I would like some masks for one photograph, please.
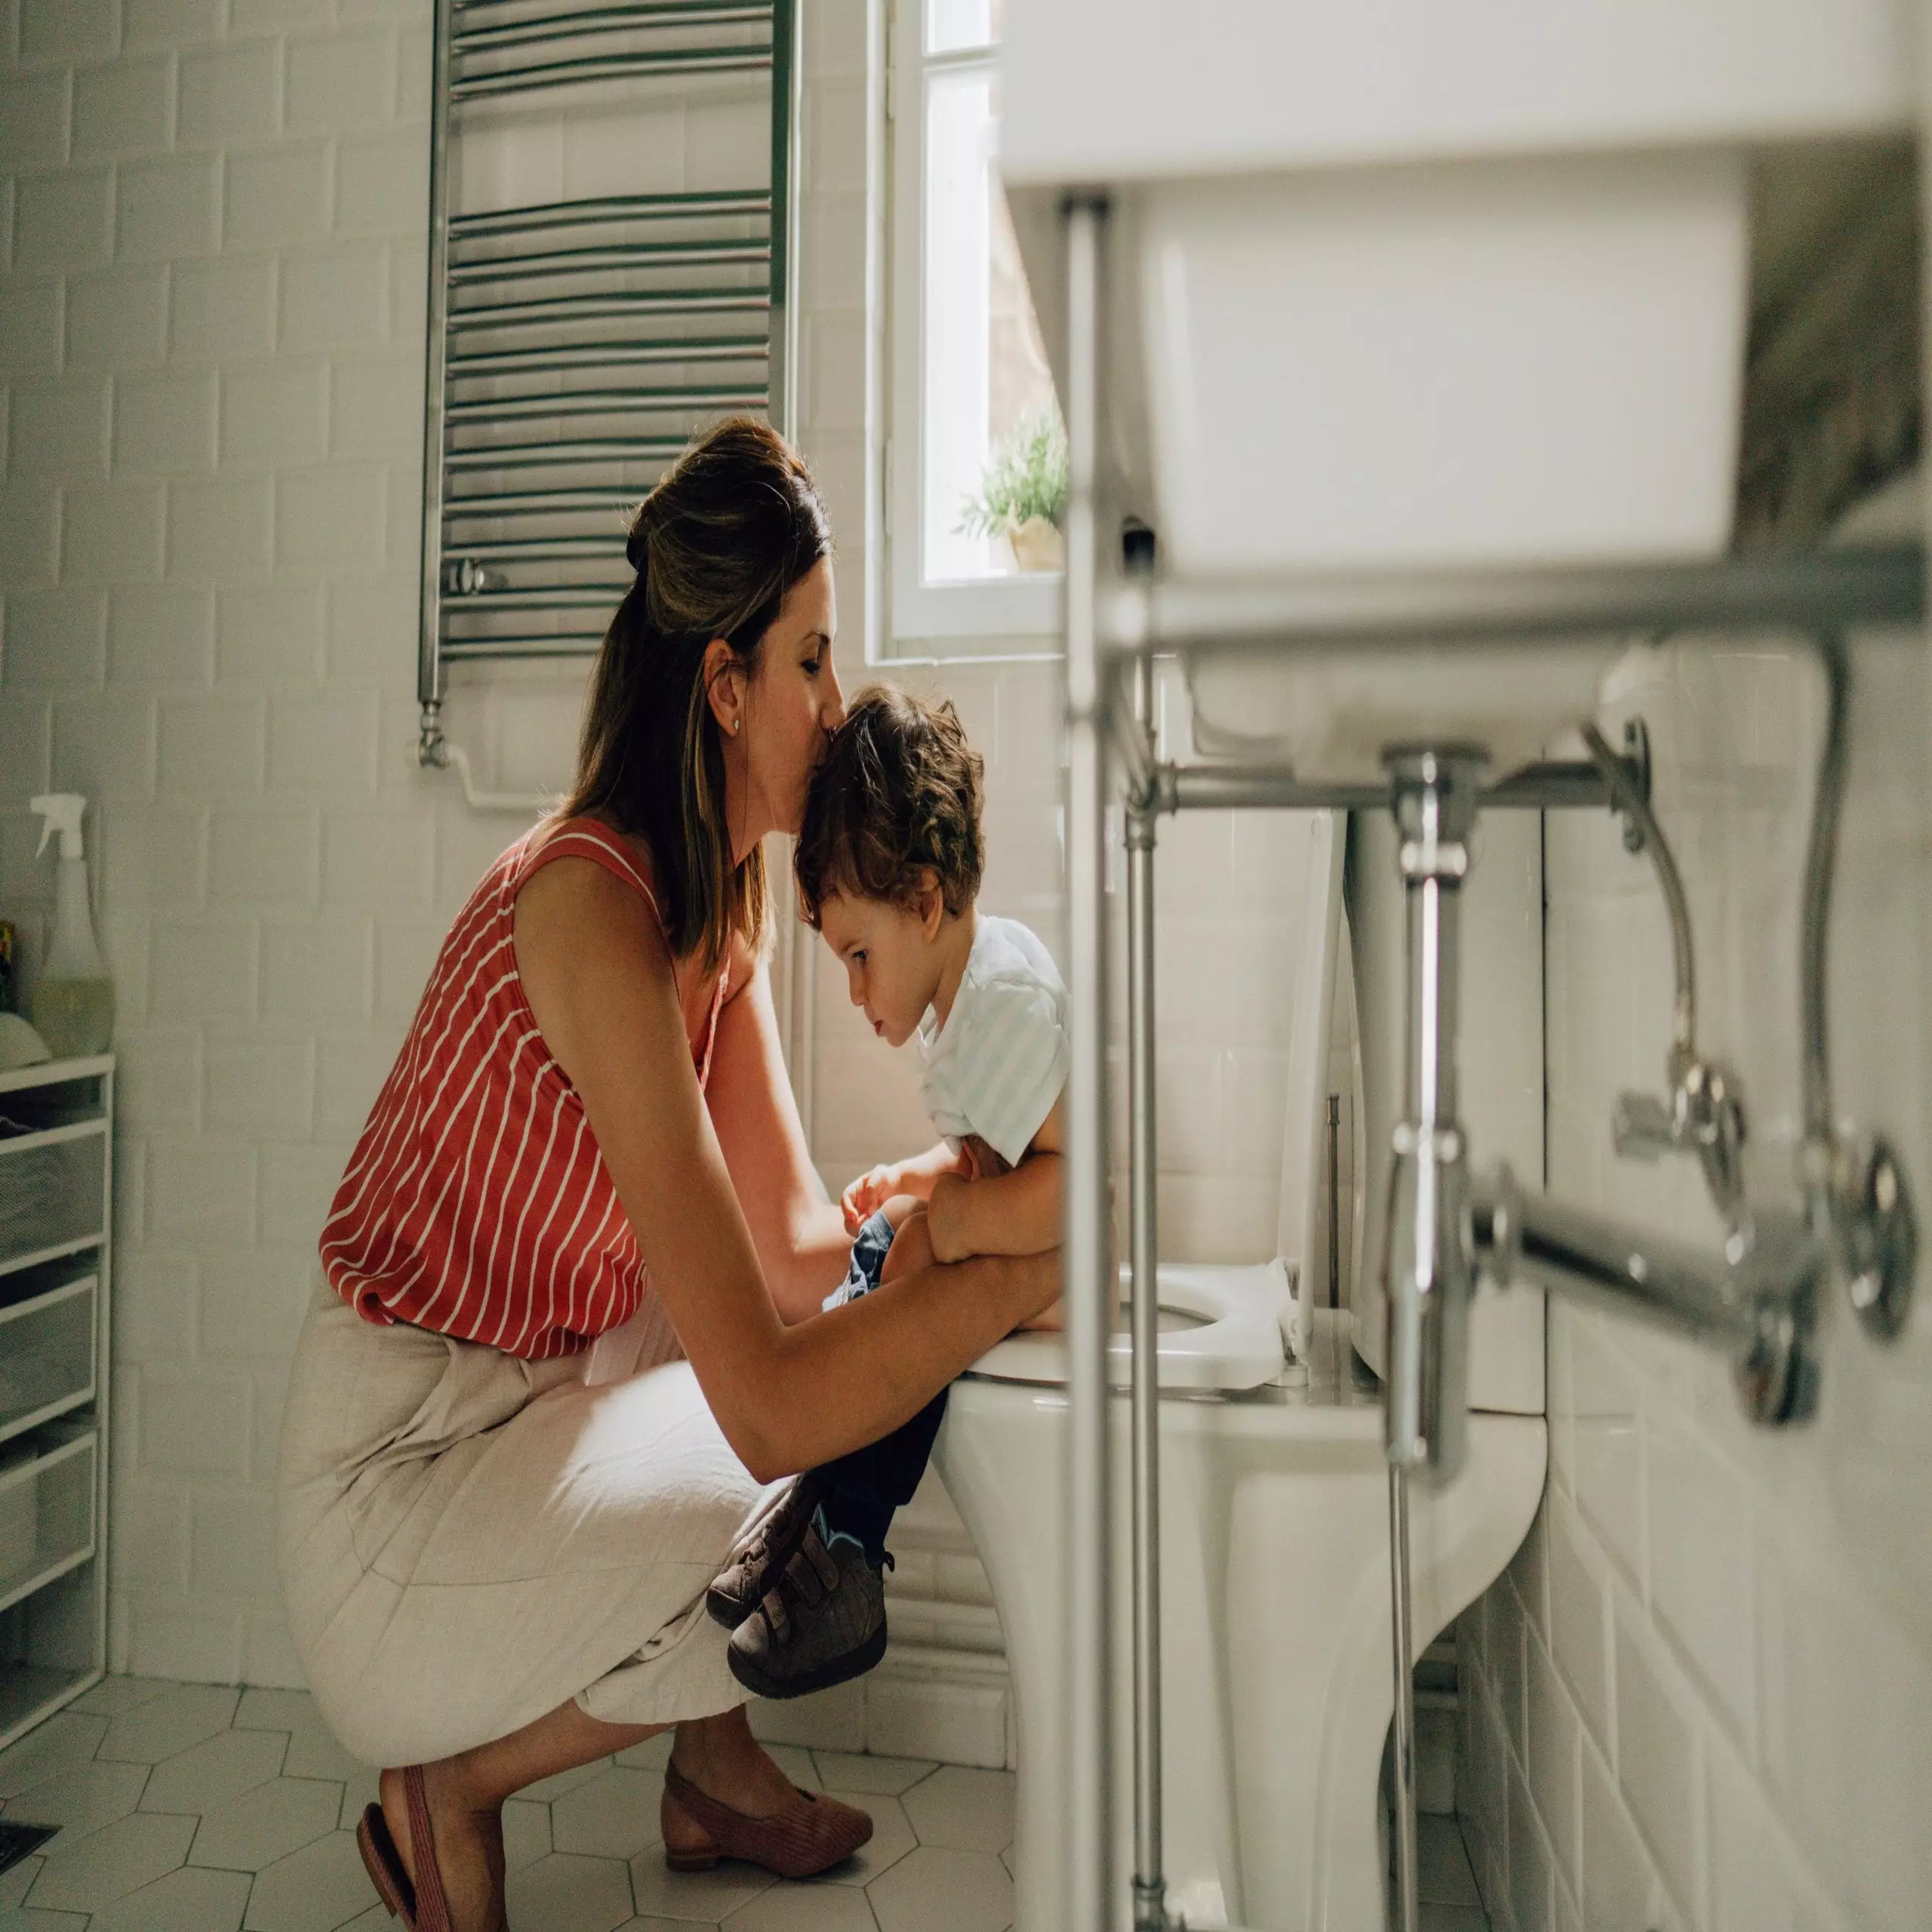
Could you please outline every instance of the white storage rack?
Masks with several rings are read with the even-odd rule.
[[[114,1060],[104,1056],[63,1060],[0,1074],[0,1749],[101,1678],[106,1666],[106,1573]]]

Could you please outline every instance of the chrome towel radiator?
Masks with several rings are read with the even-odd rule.
[[[797,0],[644,0],[644,4],[570,5],[568,0],[437,0],[434,59],[418,687],[421,762],[441,767],[451,758],[440,719],[451,662],[585,656],[594,652],[630,577],[624,555],[624,517],[701,424],[723,414],[753,411],[789,429],[792,355]],[[740,191],[622,194],[461,214],[451,214],[452,146],[468,109],[538,104],[560,91],[635,83],[645,100],[706,75],[769,74],[769,184]]]

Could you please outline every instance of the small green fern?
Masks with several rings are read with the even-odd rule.
[[[1056,408],[1050,403],[1031,410],[995,451],[985,471],[979,492],[964,503],[958,529],[959,534],[989,537],[1009,533],[1035,516],[1057,523],[1064,509],[1069,488],[1068,448]]]

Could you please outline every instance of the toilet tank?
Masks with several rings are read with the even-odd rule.
[[[1506,1160],[1526,1186],[1543,1185],[1543,1005],[1541,819],[1537,812],[1497,809],[1478,823],[1476,861],[1463,887],[1460,1021],[1460,1111],[1473,1166],[1480,1172]],[[1405,925],[1393,818],[1386,811],[1351,814],[1345,891],[1352,945],[1362,1087],[1361,1235],[1353,1284],[1354,1332],[1358,1352],[1381,1374],[1386,1300],[1380,1273],[1386,1232],[1389,1152],[1394,1128],[1404,1115]],[[1471,1316],[1469,1405],[1475,1410],[1539,1414],[1545,1411],[1544,1294],[1523,1285],[1502,1290],[1486,1278],[1479,1284]]]

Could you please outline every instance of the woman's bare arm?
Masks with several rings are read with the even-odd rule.
[[[516,907],[514,940],[522,983],[548,1047],[580,1094],[599,1148],[666,1307],[721,1430],[752,1475],[764,1481],[822,1463],[876,1439],[916,1413],[943,1385],[1054,1297],[1058,1257],[990,1257],[921,1271],[835,1312],[786,1327],[764,1281],[755,1243],[693,1072],[668,949],[648,908],[635,893],[592,861],[562,858],[540,869],[521,890]]]
[[[799,1321],[819,1312],[823,1298],[844,1277],[851,1245],[838,1204],[827,1200],[809,1154],[783,1059],[767,967],[761,959],[746,965],[743,983],[729,996],[719,1019],[706,1104],[741,1210],[746,1218],[771,1297],[786,1322]]]

